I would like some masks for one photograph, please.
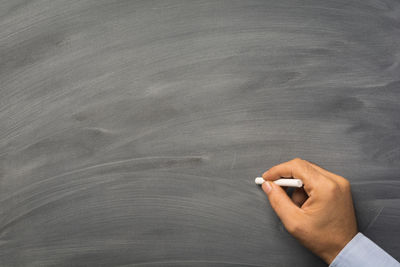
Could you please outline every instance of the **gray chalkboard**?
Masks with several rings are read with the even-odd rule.
[[[0,266],[326,266],[321,260],[309,252],[287,233],[269,205],[264,193],[254,183],[254,178],[272,166],[295,157],[307,159],[351,180],[360,230],[395,257],[400,260],[400,2],[396,0],[348,0],[210,1],[36,0],[4,0],[0,5]]]

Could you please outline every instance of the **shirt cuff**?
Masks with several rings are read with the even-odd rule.
[[[367,267],[374,266],[396,267],[400,267],[400,263],[397,261],[372,241],[361,233],[359,232],[340,252],[332,262],[329,266],[332,267],[347,267],[360,266]]]

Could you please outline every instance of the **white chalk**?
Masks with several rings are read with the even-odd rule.
[[[266,181],[261,177],[256,177],[255,179],[255,183],[259,185],[261,185]]]
[[[277,179],[279,180],[275,180],[274,183],[280,186],[297,187],[301,187],[303,186],[303,182],[299,179]],[[259,185],[263,184],[265,181],[262,177],[258,177],[256,178],[255,179],[255,183]]]

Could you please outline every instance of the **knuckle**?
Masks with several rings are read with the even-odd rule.
[[[350,182],[346,179],[343,178],[343,180],[342,185],[344,189],[349,190],[350,190],[351,186]]]
[[[292,161],[297,163],[302,162],[302,159],[298,157],[297,157],[292,160]]]
[[[297,157],[293,159],[292,158],[291,163],[298,166],[299,165],[303,164],[304,162],[305,161],[300,158]]]
[[[338,192],[339,188],[338,184],[337,184],[334,182],[330,181],[326,183],[325,187],[328,194],[333,195],[331,194],[336,194]]]

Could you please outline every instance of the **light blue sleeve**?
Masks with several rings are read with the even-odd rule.
[[[369,239],[361,233],[358,233],[341,251],[332,262],[329,267],[353,267],[357,266],[368,267],[375,267],[379,266],[392,267],[400,267],[400,263]]]

